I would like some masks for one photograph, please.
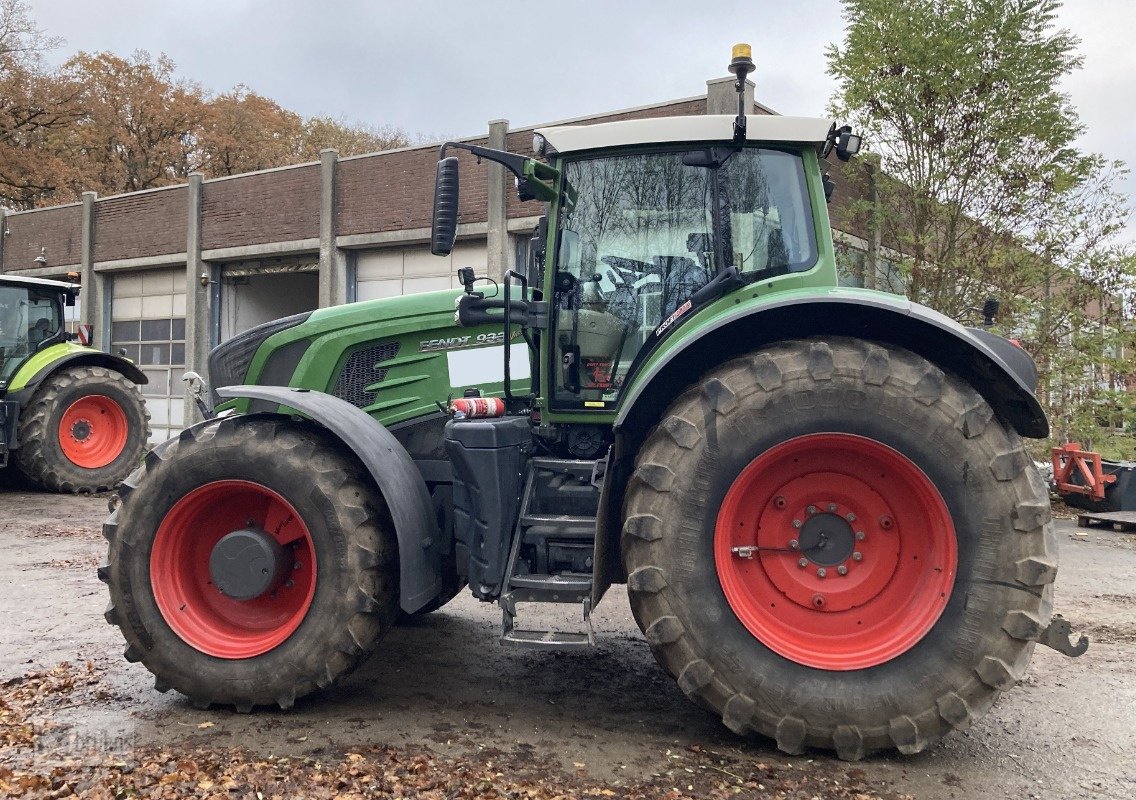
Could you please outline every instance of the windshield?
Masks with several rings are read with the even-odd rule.
[[[722,270],[732,265],[751,280],[810,269],[816,263],[816,243],[804,170],[799,154],[767,149],[749,148],[737,151],[684,151],[645,153],[568,162],[564,176],[572,201],[563,208],[556,270],[556,356],[559,360],[554,400],[559,407],[603,407],[616,401],[621,384],[638,353],[662,336],[690,306],[692,296]]]
[[[55,290],[23,286],[0,286],[0,387],[5,386],[25,359],[35,352],[41,343],[57,334],[62,324],[59,315],[59,293]]]

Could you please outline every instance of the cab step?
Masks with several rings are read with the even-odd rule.
[[[530,459],[515,533],[499,601],[503,616],[502,644],[533,649],[581,649],[594,646],[594,634],[590,618],[593,582],[595,526],[605,462],[537,457]],[[528,630],[516,627],[518,603],[580,604],[586,630],[573,632]]]
[[[554,650],[583,650],[594,646],[594,641],[588,634],[584,633],[552,631],[538,631],[514,629],[503,634],[501,640],[502,644],[529,649]]]

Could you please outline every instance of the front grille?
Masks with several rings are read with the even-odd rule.
[[[376,392],[366,391],[365,387],[383,381],[388,370],[378,365],[394,358],[399,350],[399,341],[388,341],[352,351],[338,376],[332,394],[361,408],[373,404]]]

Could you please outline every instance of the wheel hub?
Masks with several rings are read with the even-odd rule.
[[[212,549],[209,562],[210,573],[215,586],[226,596],[240,600],[249,600],[272,592],[282,584],[291,567],[292,561],[287,551],[266,531],[260,528],[250,527],[230,532],[220,539]]]
[[[90,436],[91,430],[91,426],[89,421],[85,419],[80,419],[73,424],[71,430],[71,435],[73,439],[80,442],[85,440]]]
[[[799,535],[799,546],[802,554],[815,564],[823,566],[836,566],[848,560],[854,551],[856,540],[852,526],[843,518],[833,513],[827,512],[813,515],[804,523]]]

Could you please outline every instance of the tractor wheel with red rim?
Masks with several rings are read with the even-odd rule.
[[[139,465],[150,435],[149,414],[138,386],[118,372],[96,366],[65,367],[45,378],[21,413],[19,428],[19,448],[16,452],[19,468],[31,481],[49,490],[76,493],[91,493],[115,488]]]
[[[126,659],[143,663],[155,676],[158,690],[177,689],[201,708],[213,703],[234,705],[239,712],[270,703],[289,708],[298,697],[332,684],[364,660],[394,621],[398,600],[397,547],[384,502],[360,463],[325,431],[312,424],[276,418],[233,417],[196,426],[150,453],[144,466],[125,481],[119,491],[120,502],[103,527],[110,546],[99,576],[109,584],[111,603],[106,620],[120,627],[127,642]]]
[[[1056,556],[1046,487],[1013,429],[997,417],[977,390],[918,356],[895,346],[835,338],[780,343],[716,367],[676,399],[640,449],[625,500],[622,545],[632,609],[658,660],[693,700],[717,713],[732,731],[764,733],[790,754],[815,746],[853,761],[881,748],[917,753],[952,730],[966,728],[1025,673],[1037,637],[1049,621]]]

